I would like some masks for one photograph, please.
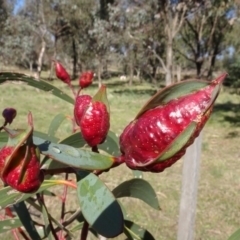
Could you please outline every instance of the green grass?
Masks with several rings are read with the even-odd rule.
[[[195,233],[195,239],[214,240],[224,240],[240,226],[240,206],[239,202],[240,194],[240,169],[239,165],[240,155],[239,141],[240,131],[240,96],[234,93],[230,90],[224,88],[217,100],[212,116],[204,129],[201,162],[201,170],[199,184],[197,210]],[[182,167],[182,159],[170,168],[159,174],[148,173],[144,173],[144,178],[151,183],[157,193],[162,210],[158,212],[152,209],[147,205],[136,199],[122,199],[121,201],[128,210],[129,217],[140,225],[146,228],[154,235],[157,240],[166,240],[176,239],[181,189]],[[56,114],[61,113],[68,115],[72,115],[73,111],[73,106],[55,97],[49,93],[42,92],[23,84],[6,83],[0,86],[0,109],[7,107],[15,107],[18,111],[18,115],[11,128],[25,128],[27,124],[27,114],[30,110],[33,114],[35,130],[46,132],[51,121]],[[119,135],[127,124],[133,119],[142,106],[155,91],[152,87],[146,84],[142,85],[138,85],[130,88],[124,83],[119,83],[115,78],[115,82],[109,80],[105,82],[108,87],[108,97],[111,109],[111,129]],[[123,181],[132,178],[132,172],[125,166],[121,166],[101,175],[101,177],[110,189],[113,188]],[[71,121],[65,120],[56,134],[62,138],[71,133]],[[70,197],[67,202],[69,210],[74,210],[77,205],[75,195],[75,191],[69,190]],[[71,96],[71,91],[62,83],[58,81],[52,82]],[[51,206],[51,209],[60,209],[59,203],[50,199],[48,202]],[[86,90],[85,93],[94,94],[97,89],[96,84]],[[115,239],[125,239],[123,235]],[[62,188],[57,191],[61,194]],[[60,214],[55,211],[54,214]]]

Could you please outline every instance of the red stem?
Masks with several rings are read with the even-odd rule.
[[[88,233],[89,225],[87,221],[84,221],[83,228],[82,228],[80,240],[86,240],[87,238]]]

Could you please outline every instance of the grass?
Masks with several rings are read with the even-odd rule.
[[[195,229],[195,240],[226,240],[240,225],[240,207],[239,203],[240,177],[239,161],[240,157],[239,143],[240,129],[240,96],[234,93],[229,89],[224,88],[217,100],[212,116],[204,129],[201,162],[201,170],[199,184],[196,222]],[[154,235],[156,240],[176,239],[180,196],[181,192],[182,160],[180,160],[170,168],[159,174],[148,173],[144,173],[144,178],[151,183],[157,193],[162,210],[158,212],[152,209],[147,205],[136,199],[121,199],[121,201],[128,210],[129,218],[136,221],[140,225],[146,228]],[[46,132],[51,121],[55,115],[61,112],[67,115],[72,115],[73,110],[73,106],[53,96],[49,93],[38,91],[24,84],[19,84],[7,83],[0,86],[0,109],[7,107],[15,107],[18,111],[18,115],[16,120],[12,123],[12,128],[25,128],[28,110],[33,113],[35,129],[39,131]],[[109,87],[108,92],[108,96],[111,108],[111,129],[119,135],[127,124],[132,120],[142,106],[155,91],[152,87],[146,84],[142,85],[136,85],[130,88],[121,82],[109,80],[105,82]],[[121,166],[101,175],[101,177],[107,185],[111,189],[124,181],[132,178],[132,172],[125,166]],[[57,134],[61,138],[71,133],[71,123],[67,120],[63,122]],[[68,206],[69,210],[74,210],[77,205],[75,195],[75,191],[70,190],[69,194],[72,198],[68,198]],[[61,82],[55,81],[52,83],[71,95],[69,89]],[[97,89],[96,84],[85,91],[85,93],[93,94]],[[57,209],[59,206],[56,201],[49,200],[52,209]],[[123,235],[114,239],[120,240],[125,239]]]

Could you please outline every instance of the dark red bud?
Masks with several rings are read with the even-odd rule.
[[[81,95],[77,97],[75,101],[74,110],[74,115],[77,125],[80,126],[80,122],[85,111],[92,99],[92,97],[88,95]]]
[[[14,149],[13,147],[5,146],[0,151],[0,168],[1,178],[3,182],[15,189],[21,192],[27,193],[31,193],[37,191],[43,181],[44,177],[40,169],[40,165],[39,152],[38,148],[32,144],[30,148],[26,159],[26,153],[27,149],[26,145],[21,146],[18,150],[14,155],[10,165],[4,171],[2,174],[2,170],[5,165],[5,160],[6,162],[7,157],[11,155]],[[24,171],[23,176],[21,176],[23,165],[26,160],[27,163],[24,167]],[[19,179],[22,177],[21,181]]]
[[[5,123],[7,124],[7,123],[11,124],[13,120],[16,116],[17,115],[17,111],[13,108],[5,108],[2,113],[2,115],[5,119]]]
[[[127,126],[124,130],[120,137],[120,145],[122,156],[129,167],[133,169],[138,169],[144,171],[160,172],[174,163],[184,155],[187,147],[192,144],[194,140],[199,134],[210,116],[213,106],[220,89],[219,86],[227,74],[223,74],[207,86],[201,89],[176,98],[170,99],[167,103],[146,111]],[[166,95],[166,90],[162,92]]]
[[[104,103],[97,101],[93,101],[92,103],[92,98],[88,95],[81,95],[76,98],[76,100],[74,108],[74,114],[76,122],[80,127],[83,137],[88,144],[92,147],[102,143],[105,139],[107,135],[110,126],[109,115],[106,106]]]
[[[71,84],[71,80],[69,75],[67,71],[65,69],[59,62],[55,61],[54,62],[55,66],[55,70],[57,78],[61,80],[65,83],[69,85]]]
[[[95,101],[97,102],[90,102],[81,119],[80,124],[81,131],[84,138],[88,145],[92,147],[97,145],[103,143],[107,135],[110,125],[109,114],[108,112],[105,104],[101,102]]]
[[[79,85],[82,89],[87,87],[92,84],[92,81],[94,74],[92,71],[87,71],[89,72],[85,72],[80,75],[79,80]]]

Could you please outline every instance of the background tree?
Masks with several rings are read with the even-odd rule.
[[[211,77],[216,58],[227,46],[225,44],[226,32],[231,32],[232,28],[233,22],[236,16],[230,12],[233,8],[233,1],[217,1],[210,1],[209,4],[203,5],[194,12],[189,11],[180,34],[180,38],[183,42],[183,47],[176,49],[178,52],[188,60],[194,63],[196,67],[196,74],[198,78],[202,77],[205,71],[208,78]]]

